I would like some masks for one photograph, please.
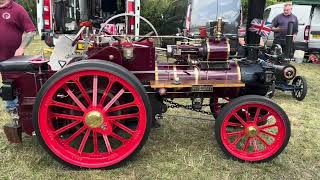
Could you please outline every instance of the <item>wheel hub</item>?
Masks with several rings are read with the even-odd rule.
[[[102,113],[101,113],[97,111],[91,111],[86,115],[85,120],[86,124],[91,128],[97,128],[102,126],[104,121],[104,119]]]
[[[249,126],[246,131],[248,136],[251,137],[253,137],[257,135],[258,133],[258,129],[254,126]]]

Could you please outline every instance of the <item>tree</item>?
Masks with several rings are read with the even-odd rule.
[[[29,14],[32,19],[33,23],[36,24],[37,18],[37,1],[35,0],[16,0],[16,2],[24,7]]]
[[[248,0],[241,0],[242,4],[243,12],[244,17],[247,17]],[[282,2],[288,2],[288,0],[267,0],[266,5],[267,6]]]
[[[162,26],[164,16],[166,12],[175,0],[142,0],[141,7],[141,15],[150,21],[154,26],[157,30],[161,29],[161,24]],[[144,22],[140,27],[142,32],[145,32],[149,30]]]

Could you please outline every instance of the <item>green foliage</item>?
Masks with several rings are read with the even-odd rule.
[[[141,5],[141,15],[146,18],[154,25],[157,30],[160,29],[163,22],[163,18],[167,10],[170,6],[175,0],[142,0]],[[141,23],[141,31],[144,32],[148,31],[148,28],[145,26],[147,25],[143,23],[142,25]]]
[[[243,9],[243,14],[245,18],[247,15],[248,4],[248,0],[241,0]],[[277,3],[284,2],[288,2],[288,0],[266,0],[267,2],[266,1],[266,6],[272,5]]]
[[[32,19],[33,23],[36,24],[37,18],[37,1],[35,0],[17,0],[16,2],[23,6],[29,14]]]

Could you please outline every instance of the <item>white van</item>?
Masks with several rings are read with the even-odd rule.
[[[293,5],[293,15],[297,16],[299,25],[298,28],[299,31],[295,40],[294,44],[296,50],[302,50],[310,53],[314,51],[320,52],[320,7],[316,7],[311,5]],[[284,2],[280,4],[277,4],[269,6],[265,9],[264,15],[264,19],[270,22],[279,14],[283,13]],[[267,46],[271,46],[273,42],[274,36],[273,31],[266,40]]]
[[[140,15],[140,0],[37,0],[37,24],[38,32],[40,32],[42,39],[45,40],[46,44],[50,46],[54,46],[55,40],[59,35],[64,34],[72,34],[76,33],[79,29],[79,23],[83,21],[89,20],[93,20],[97,22],[105,22],[109,18],[117,14],[124,13],[130,13]],[[139,24],[140,20],[137,16],[131,18],[130,22],[132,23],[131,27],[128,27],[133,34],[139,34]]]

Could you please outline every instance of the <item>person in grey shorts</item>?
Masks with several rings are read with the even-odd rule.
[[[15,56],[23,56],[24,52],[27,47],[31,42],[33,38],[36,33],[36,29],[27,11],[20,5],[13,0],[0,0],[0,62],[11,58]],[[18,119],[17,106],[18,108],[18,99],[11,101],[6,101],[6,109],[11,115],[13,119]]]
[[[273,44],[277,44],[281,45],[282,48],[285,52],[286,48],[286,37],[288,29],[288,26],[289,22],[293,22],[294,23],[293,32],[293,39],[294,41],[298,32],[298,21],[297,17],[293,14],[292,13],[292,4],[290,3],[286,3],[284,6],[284,12],[278,15],[273,19],[272,24],[272,31],[274,31],[274,40]]]

